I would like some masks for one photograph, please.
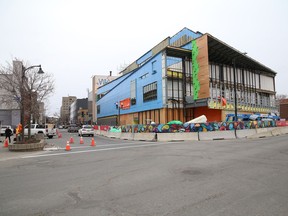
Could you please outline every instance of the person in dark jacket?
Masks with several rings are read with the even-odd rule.
[[[12,131],[8,126],[5,131],[5,139],[8,138],[9,139],[9,143],[11,143],[11,138],[10,138],[12,134]]]

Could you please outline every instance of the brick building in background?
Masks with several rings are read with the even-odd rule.
[[[288,99],[281,99],[280,102],[280,116],[283,120],[284,119],[288,120]]]

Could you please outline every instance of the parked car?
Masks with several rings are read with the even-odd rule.
[[[11,126],[9,125],[2,125],[1,128],[1,136],[5,136],[5,130],[8,128],[10,128],[12,132],[11,137],[13,134],[13,130]]]
[[[94,136],[94,128],[90,125],[83,125],[78,131],[78,136],[87,136],[85,135],[90,136]]]
[[[76,124],[70,124],[68,127],[67,131],[70,133],[74,132],[78,132],[79,128]]]
[[[47,124],[43,125],[37,124],[31,124],[30,127],[30,135],[43,134],[49,138],[50,139],[54,137],[52,136],[56,136],[55,124]],[[26,125],[24,129],[24,135],[27,136],[29,132],[28,131],[28,125]]]
[[[50,139],[54,137],[55,135],[56,137],[56,129],[55,124],[45,124],[46,132],[48,138]]]

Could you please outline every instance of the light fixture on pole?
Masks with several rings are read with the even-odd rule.
[[[25,111],[24,100],[24,90],[25,92],[24,84],[25,76],[25,72],[31,69],[38,67],[39,69],[37,73],[40,74],[44,74],[44,70],[43,72],[41,65],[37,65],[31,66],[27,68],[24,67],[22,63],[21,85],[20,90],[21,88],[21,100],[20,104],[21,112],[21,117],[20,122],[22,126],[21,139],[23,142],[24,138],[24,127],[25,129],[24,120]],[[30,122],[30,119],[29,120]]]

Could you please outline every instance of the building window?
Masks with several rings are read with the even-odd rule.
[[[147,85],[143,87],[143,101],[146,102],[154,100],[157,100],[157,82],[153,82],[153,83]]]
[[[131,105],[135,105],[136,103],[136,79],[132,80],[131,79],[130,86],[130,91]]]
[[[156,60],[152,62],[152,74],[156,74],[157,73],[156,66]]]
[[[140,76],[140,79],[144,79],[147,78],[149,73],[145,73],[144,75]]]
[[[100,114],[100,105],[97,105],[97,114]]]
[[[96,101],[100,100],[100,99],[106,95],[108,93],[109,93],[110,90],[109,90],[107,91],[106,91],[102,93],[97,94]]]

